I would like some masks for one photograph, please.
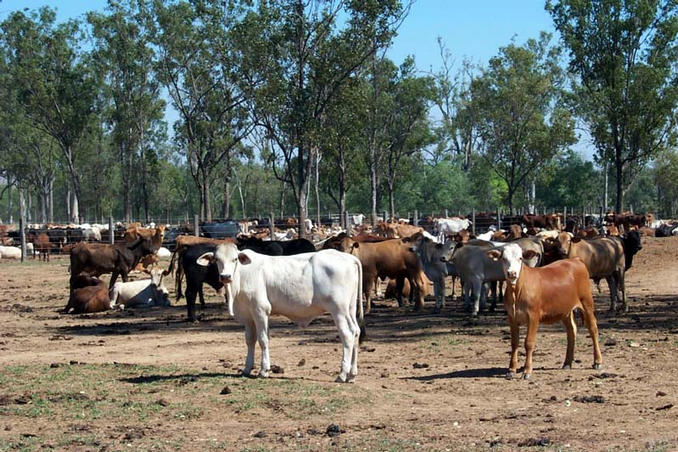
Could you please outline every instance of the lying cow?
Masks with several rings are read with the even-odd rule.
[[[163,284],[162,280],[169,272],[156,267],[149,270],[143,271],[151,276],[151,278],[142,280],[127,282],[116,282],[109,293],[111,308],[117,306],[122,309],[133,307],[169,306],[169,292]]]
[[[71,279],[71,291],[68,303],[62,312],[78,314],[85,313],[92,313],[105,311],[111,309],[111,303],[106,285],[102,280],[84,273],[80,273]]]
[[[227,287],[229,313],[240,323],[245,325],[245,334],[248,351],[243,373],[248,376],[254,367],[254,342],[258,341],[262,351],[260,377],[267,377],[270,367],[268,343],[269,339],[268,319],[271,314],[283,315],[305,327],[316,317],[326,312],[330,313],[337,327],[343,347],[343,356],[338,382],[349,382],[357,376],[358,342],[362,332],[355,314],[359,309],[361,323],[363,318],[361,294],[362,271],[360,261],[353,256],[333,250],[325,250],[315,253],[308,253],[291,256],[267,256],[248,250],[239,251],[234,244],[218,245],[215,252],[207,252],[197,259],[197,264],[206,267],[216,262],[221,282]]]
[[[523,257],[529,258],[532,252],[523,253],[521,248],[513,243],[504,247],[491,249],[485,252],[489,258],[501,265],[507,281],[507,287],[504,299],[504,305],[508,315],[511,332],[511,356],[507,378],[513,378],[517,372],[517,362],[519,342],[519,329],[521,325],[527,325],[527,334],[525,342],[526,358],[523,375],[523,379],[529,379],[532,372],[532,357],[536,339],[536,334],[540,323],[550,324],[561,320],[567,331],[567,350],[563,368],[570,368],[574,358],[574,350],[577,330],[573,311],[576,307],[582,309],[584,320],[593,342],[594,369],[599,369],[603,363],[598,342],[598,332],[588,272],[583,262],[579,259],[560,260],[544,267],[531,268],[523,264]]]
[[[7,259],[21,259],[21,249],[17,247],[11,246],[0,246],[0,258]]]

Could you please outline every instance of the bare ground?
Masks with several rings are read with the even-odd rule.
[[[595,295],[604,365],[601,371],[592,370],[592,346],[585,329],[580,325],[574,369],[561,370],[567,336],[560,325],[542,327],[539,332],[532,381],[503,379],[508,360],[509,332],[503,309],[470,323],[458,300],[449,303],[441,315],[432,315],[430,301],[424,314],[396,309],[393,300],[381,301],[367,319],[368,339],[360,349],[360,374],[353,385],[332,383],[339,369],[341,349],[329,316],[318,319],[302,331],[284,318],[273,318],[271,333],[271,360],[283,370],[267,380],[238,377],[245,355],[243,328],[232,321],[212,290],[199,324],[186,324],[184,302],[172,307],[74,316],[57,312],[67,303],[68,259],[56,258],[50,263],[0,263],[0,449],[115,450],[424,450],[678,450],[678,332],[678,238],[647,238],[626,279],[631,312],[614,318],[606,314],[609,303],[607,288]]]

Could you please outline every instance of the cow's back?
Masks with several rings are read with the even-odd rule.
[[[615,271],[624,268],[624,252],[621,240],[613,237],[601,237],[572,243],[567,257],[574,258],[576,257],[581,259],[585,265],[591,277],[604,277],[610,275]]]
[[[395,274],[405,272],[409,264],[414,266],[419,267],[417,255],[413,252],[399,239],[394,239],[381,242],[374,242],[360,243],[357,255],[364,268],[371,272],[376,272],[380,275]]]

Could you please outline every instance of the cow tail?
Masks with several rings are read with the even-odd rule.
[[[359,258],[355,258],[356,264],[358,271],[358,292],[356,297],[358,310],[358,322],[360,330],[359,339],[359,344],[363,342],[366,338],[366,331],[364,319],[363,298],[363,272],[362,265],[358,259]]]

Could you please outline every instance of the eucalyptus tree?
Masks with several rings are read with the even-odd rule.
[[[547,2],[547,7],[562,38],[569,51],[569,69],[579,77],[580,85],[577,90],[581,114],[588,125],[597,148],[600,161],[613,163],[616,183],[616,210],[621,212],[625,194],[636,176],[656,154],[676,143],[676,119],[678,115],[678,7],[676,0],[560,0]]]
[[[133,183],[142,187],[147,187],[145,167],[150,129],[163,117],[165,104],[160,95],[160,84],[153,73],[154,53],[150,43],[150,35],[147,27],[149,15],[145,2],[137,0],[128,0],[121,2],[109,0],[106,13],[91,12],[86,16],[91,25],[95,44],[94,59],[105,80],[103,92],[107,102],[105,112],[105,118],[110,127],[112,142],[117,152],[121,175],[120,196],[122,200],[125,221],[131,221]],[[145,209],[146,221],[149,221],[148,194],[144,189],[141,195],[146,204]]]
[[[32,125],[53,138],[59,146],[68,170],[70,184],[73,190],[73,198],[71,208],[71,221],[78,222],[80,218],[78,203],[82,195],[80,170],[81,140],[96,117],[99,88],[99,78],[84,52],[79,48],[80,38],[80,25],[78,21],[72,20],[56,25],[55,10],[45,7],[39,10],[26,13],[22,11],[13,12],[1,25],[0,44],[4,47],[12,80],[16,84],[19,101],[27,118]]]
[[[305,225],[309,185],[313,166],[325,135],[322,129],[323,117],[351,76],[364,68],[371,55],[388,45],[407,10],[398,0],[285,0],[278,2],[258,2],[237,27],[243,59],[241,74],[257,125],[265,129],[277,158],[272,160],[274,172],[291,187],[294,194],[302,236],[306,234]]]
[[[483,157],[493,170],[507,185],[507,206],[512,211],[514,196],[521,184],[541,166],[575,141],[573,120],[563,101],[565,80],[563,72],[558,63],[560,52],[558,48],[549,46],[550,35],[543,32],[538,40],[530,39],[523,47],[512,44],[501,48],[498,56],[491,58],[488,66],[471,83],[471,106],[477,113],[480,142],[479,149]]]
[[[216,0],[201,0],[170,2],[154,0],[152,10],[153,43],[157,48],[156,71],[159,79],[168,91],[173,107],[179,112],[179,119],[174,125],[175,140],[183,150],[192,176],[200,190],[201,218],[208,221],[212,219],[211,188],[216,170],[224,159],[230,160],[241,140],[249,134],[251,129],[245,104],[245,97],[239,86],[238,63],[233,60],[234,54],[231,47],[231,30],[239,15],[239,6],[232,2],[226,3]]]
[[[434,89],[433,80],[429,77],[416,76],[416,67],[413,58],[408,57],[402,65],[393,73],[387,90],[384,94],[389,99],[389,107],[385,112],[383,120],[386,127],[385,142],[386,172],[386,183],[388,191],[390,214],[391,218],[395,218],[395,191],[398,180],[402,177],[403,164],[421,151],[433,141],[428,119],[429,105],[433,99]]]

